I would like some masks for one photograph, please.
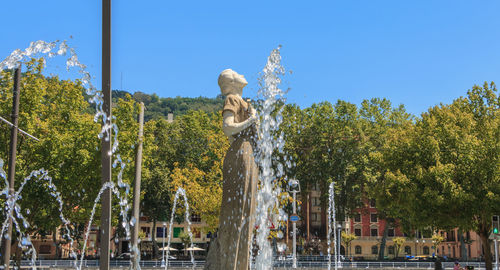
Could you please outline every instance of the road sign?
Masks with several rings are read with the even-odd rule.
[[[495,234],[493,231],[491,234],[490,232],[489,239],[492,240],[500,240],[500,234]]]
[[[291,220],[289,221],[296,222],[300,220],[299,216],[294,214],[295,215],[291,215],[289,219]]]

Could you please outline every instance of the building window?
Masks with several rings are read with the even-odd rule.
[[[389,246],[388,249],[388,254],[390,255],[394,255],[395,254],[395,250],[394,246]]]
[[[361,246],[357,245],[356,247],[355,245],[355,254],[362,254],[362,250]]]
[[[361,222],[361,217],[360,213],[356,213],[354,216],[354,222]]]
[[[361,228],[355,228],[354,231],[355,235],[359,237],[363,236],[362,235],[362,231]]]
[[[184,228],[180,227],[174,227],[173,233],[173,237],[176,238],[178,238],[180,234],[184,231]]]
[[[377,214],[371,214],[370,217],[370,221],[373,222],[378,222],[378,218]]]
[[[371,236],[373,237],[377,237],[378,235],[378,229],[377,228],[373,228],[369,231],[371,232]]]
[[[374,255],[378,254],[378,246],[374,245],[374,247],[373,245],[371,249],[372,251],[373,256]]]
[[[201,238],[201,232],[199,228],[192,228],[193,239],[194,238]]]
[[[409,246],[405,246],[404,250],[406,255],[410,255],[411,253],[411,247]]]
[[[159,238],[167,237],[167,231],[166,227],[157,227],[156,230],[156,237]]]
[[[39,249],[39,253],[42,254],[51,254],[51,246],[49,245],[40,245]]]
[[[455,235],[455,231],[453,230],[448,232],[447,233],[447,241],[452,242],[454,242],[456,239]]]
[[[423,249],[423,254],[425,255],[429,255],[430,253],[429,247],[428,246],[424,246]]]
[[[376,207],[376,203],[375,199],[370,199],[370,207],[375,208]]]
[[[395,229],[393,228],[389,228],[388,231],[388,237],[394,237],[395,235]]]
[[[150,238],[151,236],[150,231],[150,227],[141,227],[141,230],[144,234],[146,238]]]
[[[319,191],[320,190],[319,183],[316,183],[312,186],[312,190],[315,191]]]
[[[320,206],[320,197],[313,197],[312,200],[312,206]]]
[[[312,213],[311,216],[311,221],[318,221],[318,217],[317,213]]]
[[[201,222],[201,218],[200,216],[196,214],[192,214],[191,217],[191,222],[193,222],[197,223]]]

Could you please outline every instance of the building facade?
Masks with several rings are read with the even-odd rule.
[[[438,256],[453,259],[481,259],[483,255],[482,243],[478,235],[474,232],[464,232],[460,234],[458,229],[445,232],[437,232],[443,236],[444,241],[437,246],[433,243],[431,230],[415,231],[408,235],[403,232],[400,226],[388,224],[385,220],[379,217],[374,200],[367,200],[363,208],[357,209],[352,217],[348,217],[342,222],[342,230],[349,234],[353,234],[357,237],[346,247],[345,243],[341,243],[341,254],[360,259],[378,259],[380,249],[386,227],[388,227],[384,255],[385,259],[393,259],[397,257],[414,256]],[[306,200],[302,202],[300,214],[302,219],[296,224],[299,229],[297,236],[299,249],[303,254],[327,254],[327,234],[328,228],[326,211],[321,204],[321,191],[317,185],[305,196]],[[287,245],[287,250],[291,250],[291,221],[287,225],[288,238],[284,240]],[[395,237],[406,239],[399,248],[394,242]]]

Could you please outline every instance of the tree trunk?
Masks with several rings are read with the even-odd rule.
[[[153,254],[152,254],[154,259],[158,258],[158,248],[156,240],[156,225],[157,219],[155,218],[157,217],[153,218],[153,224],[152,233],[152,250]]]
[[[21,269],[22,253],[21,247],[20,249],[19,246],[19,242],[18,240],[13,243],[15,244],[11,246],[11,250],[14,249],[15,256],[15,260],[17,268],[17,269]]]
[[[488,237],[489,237],[488,232],[489,230],[485,228],[484,224],[481,224],[478,233],[480,237],[482,244],[484,252],[485,265],[486,269],[487,270],[492,270],[492,259],[491,250]]]
[[[60,242],[57,241],[57,236],[56,238],[57,233],[57,229],[56,228],[52,234],[52,238],[55,248],[55,255],[56,259],[60,259],[61,258],[60,249],[59,251],[60,246]]]
[[[352,249],[351,251],[352,246],[350,241],[347,246],[348,246],[348,258],[351,258],[352,254]]]
[[[384,258],[385,249],[386,245],[386,241],[388,236],[389,223],[388,220],[386,220],[384,230],[383,236],[381,241],[379,253],[378,260],[383,260]]]

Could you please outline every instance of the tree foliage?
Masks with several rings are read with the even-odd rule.
[[[159,97],[155,94],[150,95],[142,92],[135,92],[131,97],[137,102],[143,102],[147,108],[145,112],[145,120],[148,121],[154,119],[166,118],[169,113],[173,113],[174,117],[178,117],[186,114],[190,111],[203,111],[207,113],[215,113],[221,110],[224,100],[222,96],[218,96],[214,98],[200,97],[194,98],[182,97],[178,96],[174,98],[170,97],[165,98]],[[113,90],[113,95],[115,100],[123,98],[130,93],[120,90]]]
[[[491,256],[488,238],[491,227],[491,216],[499,212],[500,164],[500,102],[495,85],[485,83],[483,87],[475,86],[463,97],[454,100],[452,104],[435,106],[422,115],[413,126],[397,130],[392,133],[391,141],[383,151],[382,165],[387,169],[375,189],[381,194],[382,203],[392,216],[407,220],[417,228],[429,227],[441,229],[449,229],[457,227],[464,230],[474,230],[481,236],[488,269],[491,269]]]

